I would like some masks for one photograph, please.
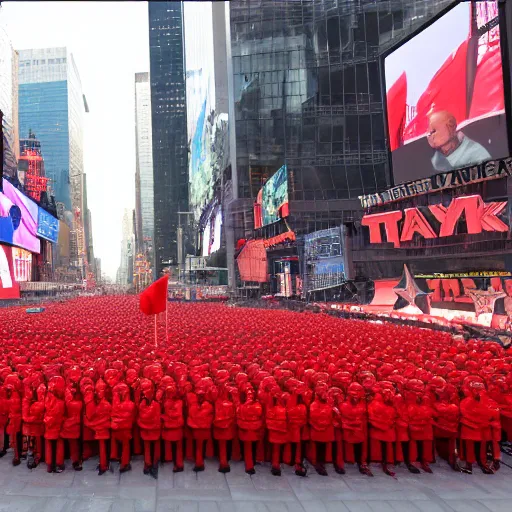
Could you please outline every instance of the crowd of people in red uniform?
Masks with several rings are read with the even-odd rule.
[[[186,458],[194,461],[194,471],[204,471],[204,457],[217,457],[220,472],[230,472],[230,461],[244,460],[246,473],[254,474],[256,462],[270,461],[272,474],[281,475],[281,464],[292,464],[298,476],[306,476],[306,460],[322,475],[326,475],[325,463],[332,463],[337,473],[345,473],[345,464],[357,464],[361,473],[372,476],[369,462],[380,463],[384,472],[394,477],[393,465],[403,462],[412,473],[429,472],[435,456],[446,459],[454,469],[470,472],[477,462],[484,473],[494,473],[500,466],[500,439],[512,439],[512,358],[496,343],[461,340],[444,333],[382,324],[338,319],[322,314],[236,308],[213,304],[174,304],[169,307],[168,340],[164,331],[165,321],[160,321],[156,345],[152,320],[138,312],[137,297],[87,297],[49,306],[43,313],[30,315],[22,308],[3,309],[0,330],[0,457],[11,447],[15,466],[26,456],[29,469],[44,461],[49,472],[62,472],[68,457],[74,470],[82,470],[82,461],[98,453],[100,475],[115,461],[120,461],[120,472],[129,471],[132,454],[144,454],[144,472],[157,478],[159,463],[172,461],[175,472],[183,471]]]

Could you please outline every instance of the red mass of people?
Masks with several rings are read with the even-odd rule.
[[[230,461],[244,460],[246,473],[254,474],[256,462],[270,461],[272,475],[281,475],[281,464],[293,465],[298,476],[306,476],[306,459],[320,475],[327,475],[325,463],[332,463],[337,473],[344,474],[346,464],[357,464],[360,472],[371,477],[370,461],[380,463],[385,474],[394,476],[393,465],[403,462],[412,473],[429,472],[435,457],[446,459],[453,468],[469,472],[477,462],[484,473],[493,473],[500,468],[500,439],[512,439],[512,358],[497,343],[460,340],[440,332],[358,321],[342,320],[325,315],[274,310],[233,308],[215,304],[169,304],[168,340],[161,319],[156,346],[153,320],[139,313],[137,297],[88,297],[48,306],[44,312],[33,316],[21,308],[3,309],[0,331],[0,457],[11,446],[14,466],[26,457],[29,469],[44,461],[48,472],[63,472],[68,457],[74,470],[81,471],[83,460],[99,454],[99,474],[106,472],[113,461],[119,461],[121,472],[129,471],[132,454],[144,454],[144,472],[157,479],[160,462],[173,462],[175,472],[183,471],[185,458],[194,461],[194,471],[204,471],[204,457],[218,457],[220,472],[230,472]]]

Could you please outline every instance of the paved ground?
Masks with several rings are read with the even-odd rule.
[[[396,480],[384,475],[375,468],[375,478],[362,477],[355,468],[349,467],[346,476],[338,476],[331,470],[328,478],[312,474],[306,478],[295,477],[291,468],[285,467],[282,478],[270,476],[268,465],[258,466],[256,475],[250,477],[244,473],[242,463],[233,464],[231,473],[224,475],[217,472],[215,463],[210,461],[205,472],[197,475],[191,471],[192,466],[187,464],[185,472],[174,475],[170,464],[161,468],[158,482],[142,474],[142,460],[135,460],[132,472],[120,475],[116,464],[114,473],[108,473],[100,477],[94,470],[97,461],[91,460],[86,463],[82,472],[67,470],[61,474],[47,474],[43,466],[31,471],[24,465],[14,468],[10,465],[9,455],[0,460],[0,511],[18,512],[35,511],[40,512],[83,511],[104,512],[165,512],[260,512],[348,512],[446,512],[450,511],[473,512],[509,512],[512,508],[512,469],[504,465],[497,475],[485,476],[477,469],[473,475],[456,474],[445,464],[433,464],[434,474],[411,475],[403,468],[398,468]],[[512,466],[512,459],[505,457],[505,462]]]

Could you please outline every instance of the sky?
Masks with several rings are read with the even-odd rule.
[[[123,209],[134,207],[136,154],[135,150],[134,73],[149,71],[148,7],[146,1],[132,2],[53,2],[49,1],[29,2],[3,1],[0,13],[0,22],[10,37],[15,49],[27,49],[66,46],[73,55],[78,69],[90,112],[84,115],[84,170],[87,175],[88,203],[92,216],[95,257],[101,257],[103,272],[114,279],[120,262]]]

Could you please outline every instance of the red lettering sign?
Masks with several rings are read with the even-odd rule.
[[[454,198],[448,207],[441,205],[431,205],[427,208],[440,224],[439,234],[436,233],[419,208],[408,208],[403,211],[395,211],[365,215],[362,220],[362,225],[368,227],[370,232],[370,243],[383,243],[381,232],[381,225],[384,226],[388,243],[393,243],[395,247],[400,247],[400,242],[411,241],[416,232],[426,239],[433,239],[439,237],[448,237],[454,235],[456,227],[461,218],[465,221],[468,234],[478,234],[483,231],[498,232],[506,232],[509,228],[506,223],[498,217],[505,209],[507,202],[495,202],[485,203],[479,195]],[[399,222],[404,218],[403,225],[399,234]]]

